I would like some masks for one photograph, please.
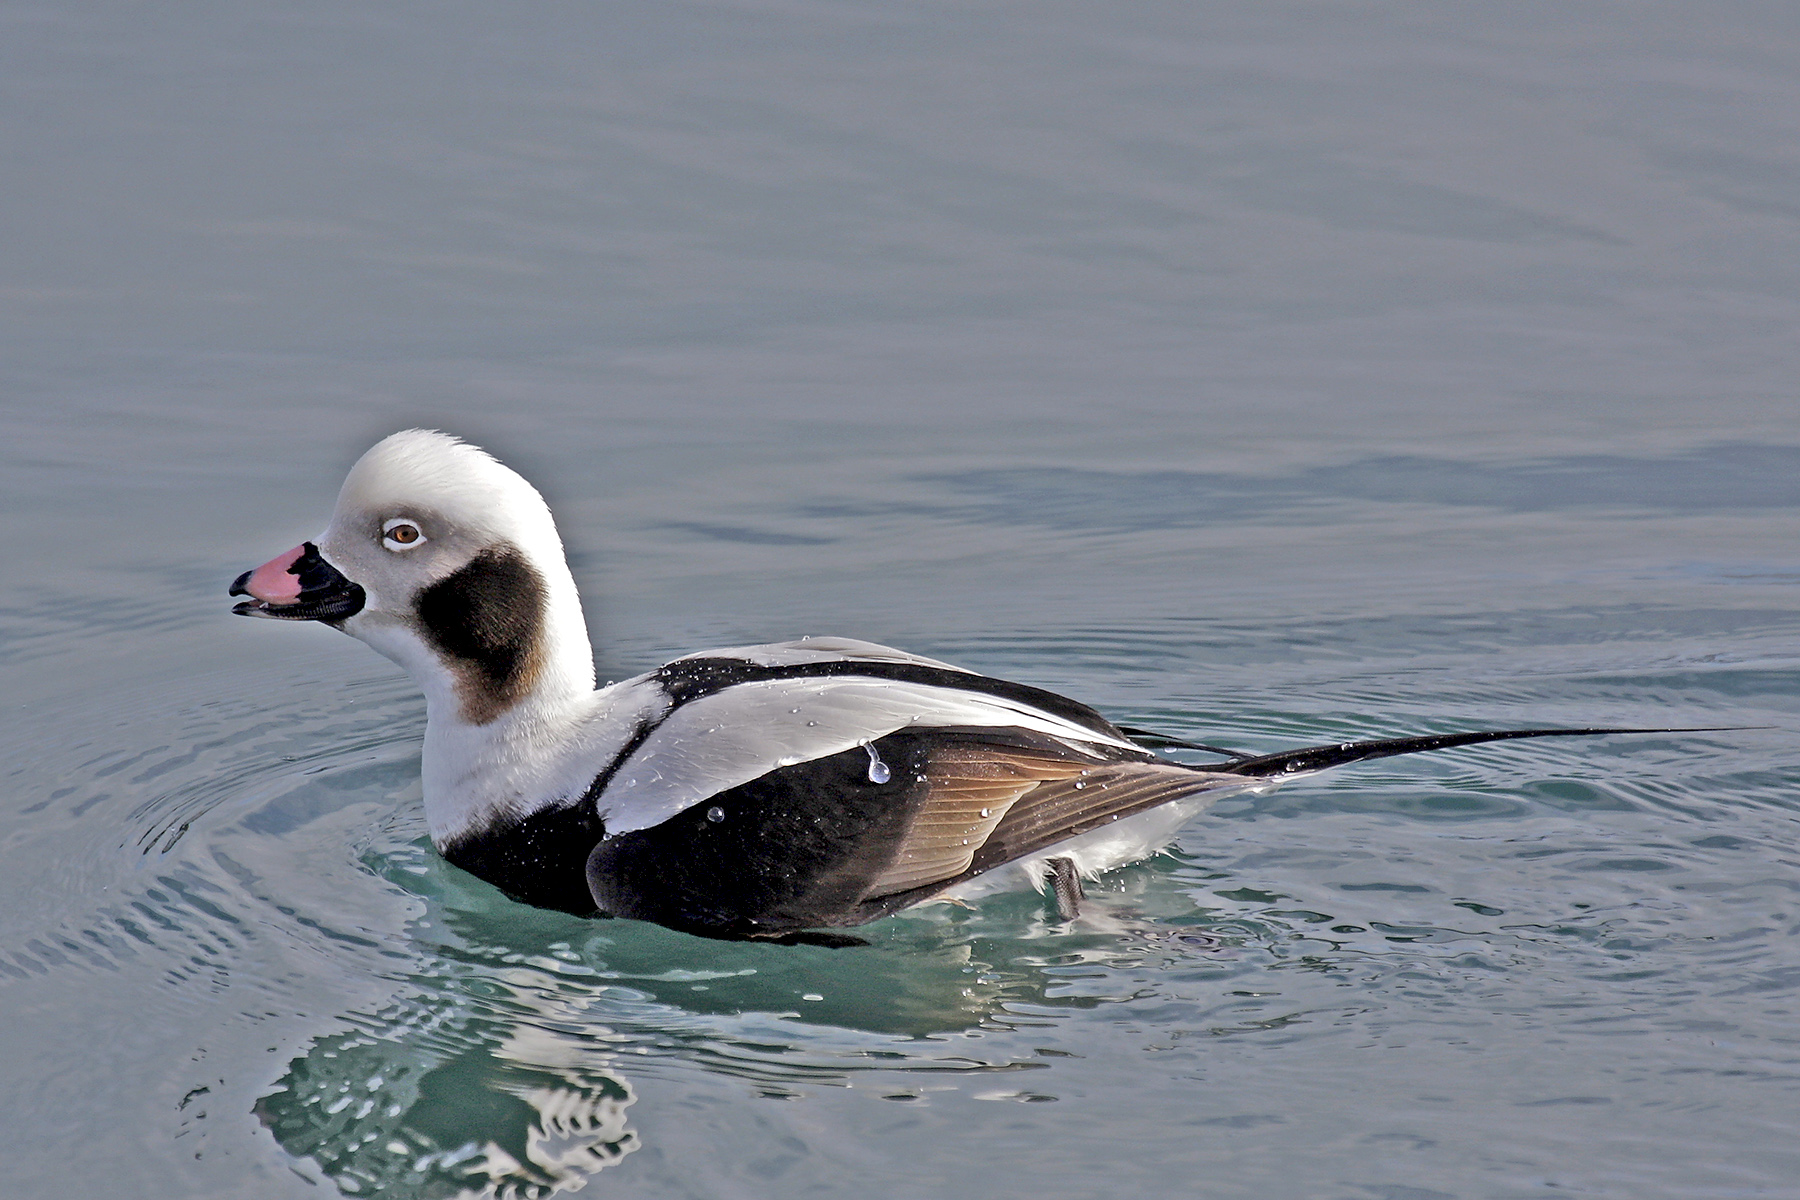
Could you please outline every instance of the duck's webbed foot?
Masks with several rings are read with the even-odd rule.
[[[1081,902],[1085,896],[1074,861],[1067,857],[1054,857],[1047,860],[1046,880],[1060,920],[1069,922],[1079,915]]]

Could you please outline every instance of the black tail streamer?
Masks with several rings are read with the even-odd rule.
[[[1315,771],[1359,761],[1504,740],[1549,737],[1599,736],[1617,734],[1689,733],[1722,731],[1733,727],[1703,728],[1598,728],[1485,731],[1343,743],[1286,751],[1206,766],[1208,771],[1258,777],[1280,776]]]

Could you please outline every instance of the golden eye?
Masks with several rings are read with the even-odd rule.
[[[387,522],[383,525],[383,541],[391,549],[404,549],[420,544],[427,540],[416,524],[406,519],[398,518]]]

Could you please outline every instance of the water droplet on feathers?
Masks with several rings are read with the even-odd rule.
[[[891,771],[889,767],[881,758],[878,752],[872,743],[865,743],[863,748],[867,751],[870,760],[868,766],[867,777],[870,782],[876,784],[885,784],[891,779]]]
[[[706,812],[705,816],[708,821],[714,823],[721,823],[725,818],[726,814],[722,807],[718,806],[710,806]]]

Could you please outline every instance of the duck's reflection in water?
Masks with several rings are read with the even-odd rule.
[[[1118,944],[1117,930],[1053,931],[1036,896],[985,901],[980,920],[964,913],[894,919],[866,929],[871,945],[837,948],[708,941],[635,922],[583,920],[518,905],[425,854],[398,851],[370,864],[424,902],[426,912],[412,926],[419,952],[392,999],[376,1011],[343,1014],[344,1028],[314,1040],[258,1103],[258,1115],[284,1149],[351,1195],[541,1197],[574,1190],[639,1147],[628,1117],[636,1095],[627,1073],[668,1075],[671,1062],[740,1079],[756,1094],[783,1096],[887,1073],[897,1092],[928,1085],[927,1078],[1043,1069],[1042,1057],[1012,1058],[1000,1040],[964,1036],[1042,1022],[1092,999],[1053,995],[1058,978],[1045,967],[1082,957],[1085,942]],[[999,941],[978,935],[978,926],[1012,933]]]
[[[258,1114],[286,1151],[311,1161],[344,1192],[360,1195],[537,1197],[572,1189],[637,1148],[637,1136],[627,1125],[627,1109],[636,1099],[627,1081],[608,1070],[592,1046],[522,1025],[497,1045],[474,1041],[458,1050],[353,1031],[324,1038],[293,1063],[276,1091],[259,1101]]]

